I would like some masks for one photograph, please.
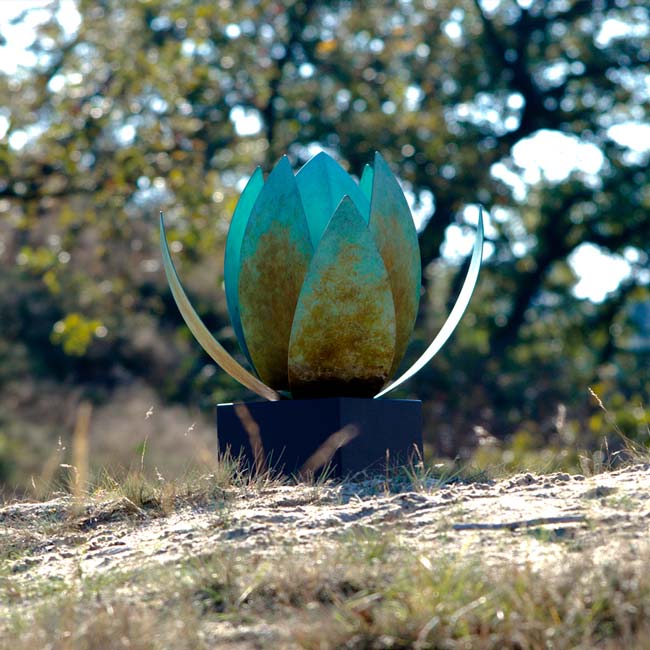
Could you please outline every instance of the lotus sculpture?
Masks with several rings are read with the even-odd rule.
[[[416,319],[421,288],[421,266],[417,234],[409,207],[397,180],[380,154],[375,153],[373,165],[366,165],[358,183],[329,155],[319,152],[294,175],[287,157],[282,157],[265,181],[259,167],[244,188],[232,218],[226,245],[224,269],[225,292],[232,324],[241,349],[254,371],[250,373],[231,356],[210,333],[193,308],[181,284],[170,255],[161,213],[161,243],[165,272],[174,297],[189,328],[207,353],[236,380],[266,399],[342,396],[380,397],[405,381],[427,364],[452,333],[466,309],[478,277],[483,246],[483,220],[479,210],[478,229],[470,266],[458,300],[441,331],[417,362],[392,383],[388,383],[402,362]]]

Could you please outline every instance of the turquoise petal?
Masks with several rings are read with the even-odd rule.
[[[288,388],[288,347],[295,308],[313,252],[307,223],[294,175],[287,158],[283,157],[270,174],[253,207],[242,241],[238,293],[241,322],[247,346],[254,366],[263,382],[278,390]]]
[[[364,167],[362,175],[359,184],[361,190],[368,200],[369,201],[371,200],[373,181],[374,173],[372,167],[367,164]]]
[[[312,245],[316,248],[333,214],[344,195],[348,195],[367,223],[370,209],[369,201],[355,182],[334,159],[324,152],[320,152],[306,163],[295,176],[309,226]]]
[[[160,240],[164,269],[173,297],[186,324],[199,343],[218,365],[239,382],[262,397],[271,400],[277,400],[281,397],[277,392],[271,389],[241,366],[220,344],[212,335],[192,306],[183,288],[173,263],[167,242],[164,224],[163,213],[160,212]]]
[[[241,258],[241,251],[244,235],[253,206],[264,184],[262,169],[258,167],[250,178],[241,195],[232,217],[226,243],[224,266],[224,280],[228,311],[239,345],[251,364],[252,362],[244,336],[241,322],[238,293],[238,288]]]
[[[375,153],[369,226],[382,257],[390,278],[396,314],[396,348],[390,375],[394,373],[399,365],[405,352],[415,323],[419,302],[421,286],[421,261],[417,233],[410,210],[399,184],[381,154]]]
[[[395,312],[388,274],[368,227],[351,199],[345,196],[336,210],[314,254],[296,307],[289,349],[289,382],[293,397],[372,396],[388,379],[395,348]]]

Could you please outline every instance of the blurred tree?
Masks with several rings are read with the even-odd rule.
[[[479,423],[500,436],[522,430],[549,437],[558,405],[568,403],[572,419],[596,428],[585,388],[592,384],[629,414],[625,431],[639,436],[648,412],[637,407],[650,392],[647,349],[633,344],[643,333],[637,313],[650,299],[649,145],[625,140],[625,133],[649,140],[647,122],[650,97],[650,10],[645,2],[566,0],[394,0],[378,2],[140,0],[78,0],[80,25],[66,32],[56,1],[32,46],[38,63],[15,74],[0,74],[0,125],[7,124],[0,146],[0,291],[2,382],[22,381],[28,373],[98,390],[137,375],[145,378],[168,397],[201,400],[206,406],[239,390],[223,373],[216,373],[188,336],[164,283],[157,250],[156,210],[167,210],[173,251],[200,313],[232,350],[236,349],[220,285],[224,236],[241,186],[257,163],[268,169],[285,151],[296,165],[324,147],[357,174],[377,148],[390,160],[412,198],[419,219],[426,294],[420,319],[422,340],[414,344],[413,355],[443,318],[462,281],[465,264],[453,255],[453,244],[475,223],[478,201],[490,208],[488,257],[476,299],[457,337],[408,390],[426,399],[429,428],[441,450],[454,454]],[[628,261],[626,279],[597,303],[576,294],[577,276],[571,261],[586,246]],[[535,158],[544,146],[558,148],[550,166]]]

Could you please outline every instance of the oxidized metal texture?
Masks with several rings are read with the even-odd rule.
[[[432,342],[421,356],[406,372],[375,396],[377,399],[400,385],[413,376],[427,364],[428,364],[447,341],[459,323],[467,308],[477,282],[481,265],[484,239],[484,230],[482,205],[479,209],[478,229],[469,268],[461,290],[452,310],[443,326]]]
[[[395,348],[395,311],[388,274],[367,225],[350,198],[346,196],[342,200],[321,240],[312,260],[296,308],[289,349],[289,383],[293,397],[341,395],[373,396],[388,379]]]
[[[370,210],[369,200],[354,181],[341,167],[338,163],[322,151],[307,162],[296,175],[296,181],[309,226],[312,245],[316,248],[331,218],[344,195],[349,196],[367,224]]]
[[[417,233],[401,188],[380,154],[376,153],[373,167],[366,165],[358,184],[328,155],[323,152],[308,162],[295,178],[285,157],[278,163],[265,184],[258,168],[244,190],[232,220],[227,243],[224,275],[228,307],[240,345],[263,381],[244,370],[213,338],[189,303],[174,269],[161,226],[161,244],[166,274],[175,299],[192,333],[216,362],[243,384],[267,399],[279,399],[276,390],[291,388],[294,397],[338,395],[369,395],[377,393],[399,366],[413,328],[419,302],[421,275]],[[479,273],[483,240],[483,220],[480,212],[478,233],[470,267],[459,298],[444,326],[419,360],[399,378],[374,396],[382,396],[405,381],[430,361],[454,330],[467,307]]]
[[[288,350],[294,311],[313,251],[308,228],[292,169],[284,156],[269,176],[253,208],[245,232],[241,250],[241,267],[239,279],[239,304],[242,327],[251,358],[260,379],[277,389],[288,389]]]
[[[386,267],[390,280],[396,315],[396,338],[395,353],[389,375],[394,373],[401,361],[405,352],[414,326],[419,303],[421,283],[421,265],[418,239],[412,216],[402,190],[380,153],[375,153],[372,183],[372,194],[369,226]]]
[[[228,309],[231,317],[232,324],[240,346],[252,366],[252,362],[243,332],[239,308],[239,299],[238,292],[242,244],[247,224],[254,204],[264,184],[262,169],[258,166],[243,191],[238,202],[231,221],[226,244],[224,266],[224,282]]]
[[[212,335],[193,308],[181,284],[172,260],[167,243],[164,225],[163,214],[160,213],[160,238],[164,269],[174,299],[189,329],[203,348],[221,368],[242,384],[262,397],[274,401],[280,398],[279,394],[255,377],[241,366],[218,342]]]

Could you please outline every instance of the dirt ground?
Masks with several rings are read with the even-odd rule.
[[[635,562],[646,545],[650,520],[650,464],[641,464],[589,477],[559,473],[548,475],[521,474],[495,482],[455,483],[413,491],[386,493],[381,480],[359,483],[238,488],[224,502],[181,506],[165,516],[125,515],[118,503],[113,510],[105,503],[90,506],[69,526],[54,525],[71,509],[69,497],[41,503],[16,503],[0,508],[0,548],[4,572],[18,592],[30,582],[48,580],[66,583],[83,576],[100,577],[135,567],[164,566],[222,549],[232,554],[271,558],[283,552],[305,553],[338,540],[354,530],[389,535],[401,545],[434,557],[476,556],[484,563],[495,565],[515,564],[541,570],[551,565],[557,568],[577,557],[591,557],[594,563],[609,561]],[[23,553],[8,552],[19,545]],[[5,609],[0,602],[0,620]]]
[[[222,498],[178,503],[167,512],[140,509],[127,499],[90,501],[80,509],[69,496],[40,503],[14,503],[0,508],[0,639],[3,627],[19,639],[35,612],[51,609],[51,615],[58,621],[56,594],[72,593],[81,584],[101,585],[90,590],[92,600],[119,597],[134,605],[175,602],[184,575],[182,568],[204,557],[233,556],[254,574],[257,566],[273,564],[283,567],[307,567],[316,558],[334,558],[350,539],[386,539],[403,553],[414,552],[424,566],[440,558],[461,564],[465,559],[497,571],[507,566],[535,571],[539,575],[571,575],[571,566],[594,567],[614,562],[646,573],[641,563],[647,560],[650,513],[650,462],[588,477],[561,473],[546,475],[521,474],[497,481],[418,485],[419,490],[387,491],[382,479],[357,483],[314,485],[270,485],[226,488]],[[201,619],[201,633],[211,647],[235,649],[300,647],[287,642],[287,632],[294,625],[271,611],[256,620]],[[139,576],[126,587],[121,577],[130,572]],[[161,614],[163,620],[176,614]]]

